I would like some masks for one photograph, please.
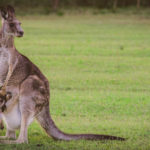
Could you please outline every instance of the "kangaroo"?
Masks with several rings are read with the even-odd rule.
[[[0,94],[2,98],[2,103],[0,100],[0,104],[5,102],[6,107],[1,113],[3,119],[6,125],[6,135],[0,137],[0,143],[11,144],[28,143],[28,138],[27,134],[28,126],[32,123],[33,119],[37,119],[37,120],[44,129],[48,135],[57,140],[67,140],[65,141],[82,139],[91,140],[125,140],[124,138],[113,136],[108,135],[88,134],[69,134],[65,133],[58,129],[51,117],[49,109],[49,102],[50,96],[49,83],[47,79],[38,68],[37,66],[32,63],[29,59],[17,51],[14,44],[14,37],[23,37],[24,32],[21,27],[21,23],[16,19],[15,12],[14,8],[12,6],[8,6],[0,9],[2,20],[2,26],[0,34],[0,83],[1,87]],[[16,138],[16,130],[21,130],[17,139]],[[11,95],[7,99],[7,92]]]

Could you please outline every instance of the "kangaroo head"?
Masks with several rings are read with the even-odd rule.
[[[15,11],[13,7],[8,5],[8,6],[0,8],[0,11],[2,19],[2,27],[3,33],[9,36],[9,35],[18,37],[22,37],[24,33],[21,27],[21,22],[20,24],[19,20],[16,19],[15,15]]]

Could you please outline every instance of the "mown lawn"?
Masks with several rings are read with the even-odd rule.
[[[24,38],[16,39],[16,46],[19,51],[27,56],[37,65],[50,81],[51,89],[51,114],[57,125],[60,129],[68,133],[90,133],[109,134],[128,138],[126,142],[112,141],[73,141],[69,142],[61,141],[55,141],[47,136],[36,121],[29,128],[29,145],[0,145],[0,150],[88,150],[150,150],[150,19],[146,17],[118,15],[76,15],[71,14],[60,17],[55,15],[47,16],[31,16],[19,17],[25,32]],[[0,135],[4,135],[4,131],[0,131]]]

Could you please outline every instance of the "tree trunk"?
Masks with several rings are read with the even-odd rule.
[[[114,0],[113,5],[113,10],[116,10],[117,8],[118,0]]]
[[[141,1],[139,0],[137,0],[137,9],[141,8],[140,7]]]
[[[58,8],[59,0],[54,0],[53,7],[53,8],[55,12]]]
[[[122,4],[123,9],[126,5],[126,0],[123,0],[122,3]]]

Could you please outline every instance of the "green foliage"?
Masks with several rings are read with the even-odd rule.
[[[110,141],[73,141],[69,142],[61,141],[55,141],[47,136],[35,121],[29,128],[29,145],[0,145],[0,149],[7,150],[64,150],[149,150],[150,146],[149,142],[150,136],[150,94],[149,90],[150,86],[150,26],[150,20],[145,17],[118,15],[88,15],[67,15],[60,17],[55,15],[47,16],[30,16],[20,17],[25,33],[24,38],[16,38],[16,46],[19,51],[29,57],[41,70],[47,77],[51,84],[51,114],[57,125],[60,129],[68,133],[91,133],[108,134],[122,136],[128,138],[126,142]]]
[[[107,0],[1,0],[0,3],[0,5],[5,5],[10,4],[16,7],[30,7],[30,9],[32,9],[40,6],[42,7],[46,7],[48,6],[53,9],[53,8],[56,4],[58,7],[58,8],[65,7],[85,7],[108,8],[113,8],[114,6],[115,5],[115,7],[124,7],[133,6],[137,6],[137,0]],[[148,0],[140,0],[140,6],[147,7],[149,7],[150,3],[150,1]],[[116,5],[115,2],[116,1]]]

